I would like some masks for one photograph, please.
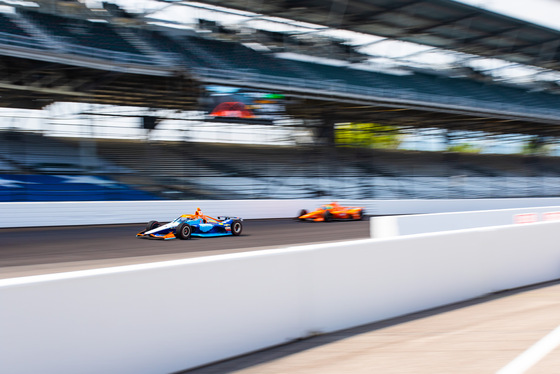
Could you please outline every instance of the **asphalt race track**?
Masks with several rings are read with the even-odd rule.
[[[26,228],[0,229],[0,278],[6,278],[103,267],[213,255],[301,244],[365,238],[369,237],[369,220],[357,221],[315,222],[302,222],[292,219],[271,219],[269,220],[245,220],[242,234],[238,237],[194,238],[185,241],[176,239],[167,241],[140,239],[134,236],[145,228],[145,223],[137,224]]]

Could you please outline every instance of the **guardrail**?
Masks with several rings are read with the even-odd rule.
[[[175,372],[298,339],[382,320],[476,297],[493,292],[560,278],[560,253],[556,240],[560,222],[539,223],[406,236],[390,239],[373,239],[252,252],[85,271],[0,280],[0,360],[3,370],[12,374],[35,373],[125,373],[150,374]]]

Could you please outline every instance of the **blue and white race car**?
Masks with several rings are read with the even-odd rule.
[[[140,238],[168,240],[173,239],[188,239],[192,236],[202,237],[233,236],[239,236],[243,230],[242,219],[238,217],[221,217],[215,218],[202,214],[199,207],[194,214],[190,214],[182,215],[171,222],[162,225],[156,221],[150,221],[147,225],[145,230],[135,235]]]

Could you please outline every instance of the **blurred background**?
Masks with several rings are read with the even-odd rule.
[[[270,3],[257,0],[221,1],[4,1],[0,1],[0,202],[189,199],[294,199],[305,198],[384,199],[548,197],[560,195],[560,73],[560,30],[537,24],[492,10],[449,0],[411,1],[281,1]]]

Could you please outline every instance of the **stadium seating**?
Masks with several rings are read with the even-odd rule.
[[[215,69],[220,69],[229,71],[250,72],[265,75],[294,78],[300,78],[302,77],[292,70],[288,61],[279,60],[245,46],[239,43],[226,41],[214,40],[200,37],[189,36],[178,39],[182,49],[182,55],[193,65],[197,67],[209,67]]]
[[[128,170],[118,167],[96,157],[95,154],[87,154],[85,147],[81,150],[77,147],[69,146],[61,142],[55,138],[47,138],[33,133],[11,132],[0,132],[0,158],[21,170],[33,173],[83,173],[87,172],[96,174],[101,172],[118,173],[126,173]]]
[[[110,50],[135,54],[141,54],[141,52],[123,39],[113,30],[112,26],[106,23],[90,21],[59,16],[45,13],[26,10],[23,14],[32,19],[49,33],[66,41],[72,44],[82,45],[88,47]]]
[[[187,65],[194,69],[200,68],[224,71],[225,76],[229,77],[236,73],[254,73],[256,78],[275,77],[279,79],[290,79],[289,83],[296,86],[313,87],[360,94],[399,98],[408,98],[421,101],[439,102],[458,105],[484,107],[503,110],[505,106],[519,112],[537,112],[544,110],[558,111],[559,98],[555,95],[540,93],[532,93],[520,88],[479,82],[465,78],[453,78],[416,72],[405,75],[399,75],[355,69],[350,66],[334,66],[313,62],[290,60],[274,57],[269,54],[253,50],[238,43],[214,40],[198,37],[184,37],[180,43],[184,49],[176,49],[187,61]]]
[[[113,179],[111,176],[118,178],[133,171],[113,164],[98,157],[94,154],[89,154],[80,149],[80,143],[67,143],[51,138],[29,133],[7,132],[0,132],[0,201],[87,201],[110,200],[155,200],[157,196]]]
[[[150,200],[157,199],[154,195],[134,189],[105,177],[96,176],[72,175],[44,175],[22,174],[0,174],[0,202],[35,201],[98,201],[121,200]]]
[[[221,40],[175,31],[174,37],[145,25],[141,28],[120,26],[113,23],[98,22],[47,13],[18,7],[18,14],[33,23],[62,46],[64,52],[95,58],[152,65],[167,64],[174,68],[178,66],[195,71],[202,76],[207,75],[229,79],[236,76],[240,79],[297,87],[398,99],[404,99],[468,107],[485,108],[494,110],[541,114],[560,113],[560,98],[556,95],[528,91],[524,89],[492,83],[485,83],[464,77],[456,78],[410,70],[405,76],[353,68],[354,65],[333,66],[320,63],[281,58],[274,54],[251,48],[239,42]],[[43,43],[37,42],[31,45],[27,39],[33,40],[29,34],[5,15],[0,14],[0,44],[21,44],[27,47],[44,48]],[[140,51],[140,45],[150,45],[152,52]],[[159,59],[166,54],[173,55],[171,59]],[[2,38],[2,34],[13,36]]]
[[[34,49],[35,50],[44,50],[48,47],[23,28],[15,21],[15,17],[0,13],[0,45],[21,47]]]
[[[0,133],[1,201],[92,200],[171,198],[200,199],[329,197],[334,198],[404,198],[557,196],[560,192],[560,170],[554,159],[516,156],[476,155],[315,147],[268,147],[198,143],[68,139],[61,140],[36,134]],[[189,32],[164,32],[147,24],[142,27],[126,27],[106,22],[96,22],[19,8],[15,17],[22,17],[64,47],[55,51],[102,59],[109,66],[113,61],[152,64],[168,63],[167,68],[186,69],[201,76],[247,79],[253,84],[261,82],[282,86],[396,99],[405,99],[480,109],[506,110],[527,113],[560,115],[560,96],[515,87],[410,69],[402,74],[374,71],[348,64],[337,66],[293,59],[252,48],[239,42],[220,40]],[[15,45],[31,48],[47,48],[11,16],[0,14],[0,46]],[[145,43],[157,53],[146,53]],[[157,59],[158,53],[171,58]]]
[[[0,15],[0,33],[3,33],[15,35],[23,37],[30,37],[30,35],[21,28],[14,23],[8,16],[1,14]]]
[[[114,60],[120,62],[148,64],[157,64],[157,61],[146,56],[137,48],[132,44],[126,40],[117,32],[120,26],[112,25],[103,21],[98,21],[94,22],[89,20],[68,17],[35,11],[22,8],[18,8],[18,14],[29,20],[40,30],[46,35],[52,39],[67,53],[82,55],[87,57],[102,58],[109,60]]]
[[[0,158],[0,173],[3,172],[15,172],[20,170],[8,161]]]
[[[496,197],[551,196],[560,193],[560,170],[553,167],[553,159],[541,158],[535,163],[528,162],[529,156],[501,155],[451,154],[436,152],[374,150],[359,150],[348,148],[327,149],[320,147],[268,147],[252,145],[239,145],[173,142],[151,142],[106,140],[98,142],[97,149],[101,156],[115,163],[137,171],[134,175],[142,175],[150,180],[149,184],[162,196],[170,198],[203,198],[224,199],[247,198],[299,198],[322,197],[337,198],[473,198]]]
[[[469,154],[371,149],[249,145],[103,139],[92,140],[94,150],[83,163],[84,152],[88,150],[83,139],[70,138],[60,139],[31,134],[9,132],[0,134],[0,201],[114,200],[181,199],[328,198],[371,198],[388,199],[411,198],[479,198],[555,196],[560,194],[560,170],[554,158],[514,155]]]

